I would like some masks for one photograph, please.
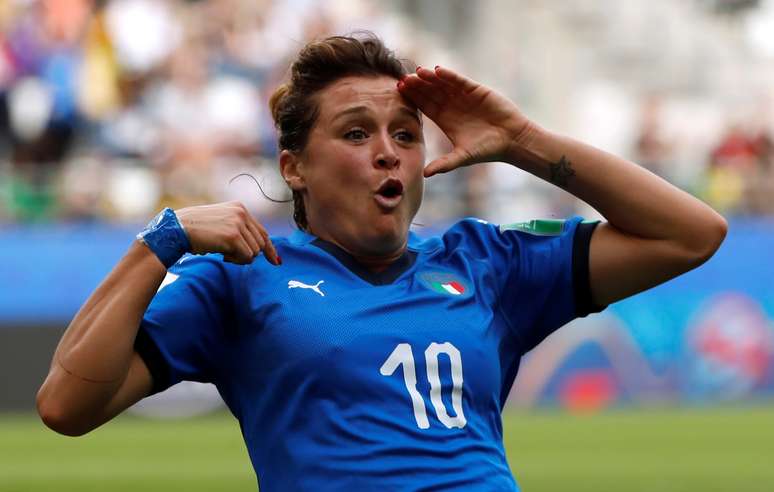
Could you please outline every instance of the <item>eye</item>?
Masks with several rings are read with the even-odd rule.
[[[344,138],[350,140],[361,140],[367,138],[367,134],[364,130],[359,128],[356,128],[349,131],[344,134]]]
[[[406,130],[402,130],[400,131],[399,131],[394,134],[394,138],[395,138],[400,141],[409,143],[415,141],[416,139],[414,133]]]

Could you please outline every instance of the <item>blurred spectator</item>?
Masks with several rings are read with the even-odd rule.
[[[761,215],[767,215],[774,214],[774,140],[771,133],[767,128],[763,127],[752,138],[753,145],[756,151],[756,155],[758,160],[755,172],[751,174],[749,178],[748,195],[748,204],[747,211],[752,214]]]
[[[48,218],[56,212],[53,182],[59,170],[59,166],[72,147],[80,120],[77,105],[78,72],[81,64],[81,43],[92,6],[90,0],[44,0],[11,7],[13,21],[4,25],[2,44],[7,65],[3,79],[2,95],[11,166],[6,195],[11,202],[11,215],[26,219]]]
[[[774,173],[772,169],[772,141],[769,132],[762,128],[752,131],[739,124],[731,124],[711,152],[709,158],[707,190],[707,199],[722,211],[729,213],[760,214],[774,213],[774,202],[771,197],[774,192]]]
[[[752,172],[756,167],[759,161],[758,148],[754,139],[745,131],[741,125],[733,124],[727,130],[717,145],[712,151],[710,157],[710,167],[715,168],[733,169],[741,172]]]
[[[674,144],[666,137],[662,122],[662,102],[660,96],[651,95],[643,99],[640,110],[640,119],[637,139],[635,143],[635,159],[639,164],[660,176],[665,177],[669,176],[667,167],[671,164],[673,157]]]

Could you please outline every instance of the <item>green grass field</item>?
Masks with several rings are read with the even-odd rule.
[[[511,465],[522,488],[527,491],[670,491],[721,491],[774,492],[774,405],[747,408],[623,410],[595,416],[574,416],[563,413],[508,413],[505,419],[506,445]],[[235,421],[229,415],[217,415],[181,421],[152,421],[125,415],[81,439],[60,436],[48,430],[32,415],[0,415],[0,492],[60,491],[244,491],[255,490],[255,479]]]

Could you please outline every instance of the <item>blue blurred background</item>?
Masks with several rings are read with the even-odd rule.
[[[512,97],[536,122],[627,157],[710,203],[730,219],[729,237],[716,256],[698,270],[563,328],[527,356],[509,402],[516,407],[557,406],[578,412],[597,412],[614,406],[766,401],[774,394],[774,291],[771,287],[774,230],[774,0],[576,1],[246,0],[0,0],[0,375],[0,410],[31,410],[56,342],[79,306],[126,250],[135,233],[163,206],[179,207],[234,199],[243,201],[274,235],[291,231],[290,207],[264,199],[252,179],[229,180],[241,172],[253,174],[271,198],[289,198],[277,171],[275,134],[267,107],[268,97],[286,74],[290,60],[307,39],[359,29],[373,30],[401,55],[421,65],[442,64],[456,68]],[[461,216],[478,216],[497,223],[577,214],[596,219],[597,213],[564,192],[503,164],[492,163],[429,179],[416,231],[428,236]],[[428,159],[449,149],[444,135],[427,123]],[[192,388],[185,403],[216,398],[212,392]]]

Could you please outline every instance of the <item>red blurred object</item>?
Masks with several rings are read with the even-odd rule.
[[[619,393],[613,375],[605,370],[582,370],[567,378],[561,388],[559,397],[563,406],[570,411],[576,413],[593,413],[603,410],[611,405],[616,399]]]

